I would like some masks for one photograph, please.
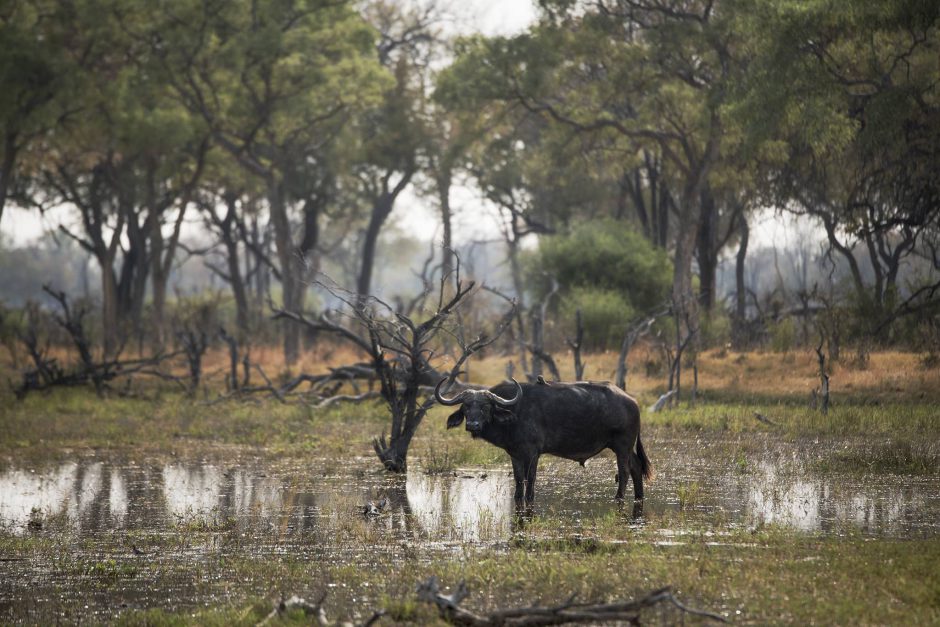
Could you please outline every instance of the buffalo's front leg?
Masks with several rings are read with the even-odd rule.
[[[534,491],[539,457],[536,455],[528,460],[526,464],[526,479],[525,500],[530,503],[534,501],[535,493]]]
[[[524,484],[526,477],[525,469],[523,463],[515,457],[511,457],[515,485],[514,498],[517,502],[522,501],[524,494]]]

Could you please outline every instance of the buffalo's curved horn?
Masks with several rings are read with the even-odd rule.
[[[523,392],[521,385],[513,377],[512,380],[517,387],[517,392],[514,398],[510,399],[505,399],[494,393],[486,390],[486,395],[492,400],[501,405],[510,406],[517,404],[521,400]]]
[[[434,391],[435,398],[439,404],[446,406],[452,406],[460,404],[464,395],[463,391],[451,399],[444,398],[440,392],[441,387],[448,379],[448,377],[444,377],[437,384]]]

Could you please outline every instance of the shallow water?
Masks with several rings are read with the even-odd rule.
[[[526,517],[520,517],[512,501],[513,484],[509,467],[462,469],[444,476],[427,476],[416,462],[406,477],[388,477],[373,458],[290,460],[220,454],[217,458],[155,457],[133,458],[111,452],[77,456],[65,461],[19,463],[12,458],[0,472],[0,531],[9,538],[55,538],[57,548],[35,560],[0,554],[0,619],[46,622],[51,619],[107,619],[125,607],[186,607],[270,593],[262,583],[246,577],[244,585],[214,585],[227,577],[225,558],[277,558],[367,566],[376,554],[427,561],[461,554],[473,545],[512,551],[512,538],[535,516],[553,521],[548,535],[579,537],[595,518],[616,515],[628,526],[667,520],[659,536],[662,544],[682,543],[684,534],[705,528],[716,532],[771,523],[809,532],[828,534],[860,533],[876,537],[924,537],[940,533],[940,486],[936,475],[918,476],[820,473],[813,463],[841,444],[808,443],[797,450],[786,443],[684,438],[647,443],[658,477],[648,485],[641,513],[615,501],[614,458],[597,457],[585,466],[545,457],[540,467],[536,504]],[[198,565],[198,576],[182,576],[179,563]],[[68,560],[79,560],[88,566],[70,570]],[[124,578],[122,568],[132,568],[132,576]],[[98,585],[110,575],[111,585]]]
[[[491,469],[465,469],[441,476],[427,476],[416,462],[404,479],[379,473],[372,458],[344,461],[340,469],[336,460],[282,463],[260,458],[242,458],[224,462],[194,458],[140,459],[102,455],[78,457],[70,461],[29,466],[12,463],[0,473],[0,526],[6,533],[25,534],[44,520],[65,521],[68,528],[80,534],[122,531],[168,531],[180,525],[275,529],[280,537],[329,532],[346,514],[357,513],[371,502],[378,518],[397,511],[410,517],[408,528],[389,530],[424,540],[474,542],[508,539],[516,510],[512,501],[513,483],[508,465]],[[866,535],[891,536],[931,535],[940,531],[940,489],[936,476],[825,474],[806,469],[807,464],[773,448],[737,463],[732,455],[707,452],[710,441],[679,440],[662,445],[654,459],[657,478],[647,484],[643,513],[647,517],[681,511],[683,523],[713,522],[716,516],[731,525],[776,524],[809,532],[841,533],[851,526]],[[541,461],[534,512],[573,523],[617,510],[614,459],[604,456],[590,460],[586,466],[547,457]]]

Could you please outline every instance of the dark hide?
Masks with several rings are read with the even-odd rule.
[[[623,499],[628,473],[633,482],[635,499],[643,499],[643,478],[651,475],[650,464],[640,440],[640,413],[637,401],[610,383],[577,382],[573,383],[522,384],[522,398],[516,405],[506,407],[479,395],[468,397],[457,411],[448,418],[447,427],[454,428],[466,419],[466,428],[474,438],[481,438],[507,451],[512,461],[515,481],[515,499],[520,500],[532,501],[539,458],[542,454],[550,454],[582,463],[609,447],[616,454],[618,469],[618,486],[616,498]],[[515,383],[494,386],[490,391],[503,398],[514,398],[517,389]]]

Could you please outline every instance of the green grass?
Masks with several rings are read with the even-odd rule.
[[[702,403],[690,408],[686,405],[653,414],[644,413],[642,419],[644,425],[695,431],[715,430],[736,432],[771,431],[795,436],[805,435],[858,436],[877,438],[906,436],[912,438],[940,436],[940,409],[931,404],[901,403],[879,405],[835,406],[825,415],[806,406],[779,403],[771,405],[750,404]],[[769,419],[774,425],[763,423],[754,416],[759,413]]]
[[[31,448],[46,452],[66,448],[132,447],[136,450],[170,450],[180,447],[229,445],[262,448],[279,455],[324,455],[341,452],[371,455],[370,439],[388,428],[387,408],[379,402],[350,405],[334,405],[322,410],[300,405],[265,400],[255,403],[223,402],[212,404],[165,392],[152,399],[111,398],[102,401],[86,390],[68,388],[45,395],[33,395],[21,402],[4,400],[0,406],[0,451],[23,453]],[[823,435],[912,441],[940,438],[940,410],[932,403],[896,403],[876,405],[835,405],[826,416],[801,404],[743,404],[700,402],[694,408],[684,405],[653,414],[642,412],[643,429],[665,429],[677,431],[775,432],[789,437]],[[435,460],[435,466],[454,467],[503,463],[504,455],[485,443],[470,439],[463,429],[445,430],[446,412],[438,408],[427,414],[412,448],[413,456]],[[775,424],[769,425],[756,419],[758,412]]]
[[[368,437],[380,434],[386,419],[386,408],[381,404],[337,405],[321,410],[298,404],[283,404],[276,401],[246,402],[228,401],[213,403],[190,399],[178,393],[163,393],[148,399],[120,398],[99,399],[85,389],[61,389],[45,395],[34,394],[20,402],[4,399],[0,407],[0,451],[23,452],[28,449],[97,448],[132,447],[136,450],[172,450],[181,446],[193,447],[227,445],[265,448],[275,454],[308,454],[313,451],[324,454],[346,449],[348,433],[362,434],[363,454],[367,452]]]
[[[414,584],[436,574],[446,587],[465,579],[472,593],[464,605],[479,612],[505,607],[564,602],[574,593],[580,601],[625,600],[669,584],[682,601],[746,624],[940,624],[940,539],[873,539],[848,528],[822,535],[765,526],[745,531],[717,515],[708,521],[690,515],[705,488],[686,480],[673,489],[684,510],[648,517],[643,526],[634,524],[627,511],[574,519],[544,515],[532,517],[509,541],[491,536],[476,544],[441,546],[420,540],[404,543],[378,521],[359,515],[360,497],[353,493],[325,504],[323,514],[337,519],[335,531],[316,556],[253,552],[257,539],[226,517],[179,519],[167,533],[131,529],[109,537],[76,537],[64,515],[41,518],[41,530],[18,535],[0,529],[0,557],[50,565],[59,578],[78,577],[89,592],[118,591],[129,581],[152,581],[153,590],[171,590],[183,583],[199,589],[200,608],[129,609],[118,614],[119,625],[254,625],[267,615],[280,594],[297,594],[312,601],[328,590],[325,608],[330,618],[362,621],[383,607],[396,622],[423,624],[436,621],[436,612],[415,600]],[[16,401],[8,394],[0,399],[0,460],[50,460],[93,449],[163,455],[182,454],[226,458],[246,449],[264,456],[337,460],[352,456],[372,457],[371,439],[389,428],[388,410],[381,402],[316,409],[269,400],[212,403],[153,388],[148,398],[98,398],[88,389],[62,389]],[[644,441],[699,447],[712,435],[721,434],[711,458],[727,459],[733,472],[753,473],[768,436],[806,448],[807,469],[819,472],[884,472],[927,476],[940,472],[940,419],[935,390],[924,397],[886,388],[874,396],[839,394],[828,416],[807,408],[806,393],[727,386],[704,390],[699,404],[642,416]],[[428,414],[413,443],[410,458],[426,471],[446,474],[463,467],[485,467],[508,462],[505,452],[468,436],[463,428],[446,430],[446,409],[436,408]],[[746,366],[772,379],[778,366],[757,354],[741,365],[729,357],[715,363],[730,373]],[[879,373],[848,373],[859,387]],[[640,390],[644,408],[656,399],[654,387]],[[286,617],[286,624],[307,624],[309,619],[296,613]],[[676,623],[681,617],[667,613],[662,620]],[[198,559],[191,558],[192,547],[202,547]],[[933,378],[916,384],[929,391]],[[775,424],[757,421],[755,411]],[[132,545],[146,553],[134,556]],[[647,444],[655,466],[655,449]]]
[[[940,472],[940,443],[935,439],[915,440],[903,439],[895,441],[878,441],[868,446],[856,447],[834,451],[833,454],[817,461],[815,465],[817,469],[823,472],[869,471],[875,473],[891,473],[903,475],[927,475]]]
[[[252,579],[278,582],[284,594],[306,589],[315,600],[328,581],[331,585],[325,606],[331,618],[362,619],[381,607],[389,610],[399,621],[423,624],[434,615],[414,599],[414,584],[435,574],[446,587],[465,579],[471,594],[464,606],[479,612],[507,607],[559,603],[574,595],[582,602],[614,601],[637,597],[669,584],[683,603],[721,613],[736,623],[755,624],[932,624],[940,620],[940,574],[935,567],[940,557],[940,539],[871,541],[860,537],[813,536],[771,528],[753,532],[739,531],[717,537],[707,533],[684,535],[678,544],[660,545],[661,528],[619,529],[608,538],[604,534],[612,525],[603,521],[593,526],[597,537],[521,541],[508,551],[485,549],[431,563],[376,554],[369,568],[330,564],[313,565],[302,560],[227,560],[224,567]],[[121,624],[253,624],[273,607],[251,597],[241,603],[192,613],[151,611],[126,613]],[[668,614],[667,622],[674,622],[679,615]]]

